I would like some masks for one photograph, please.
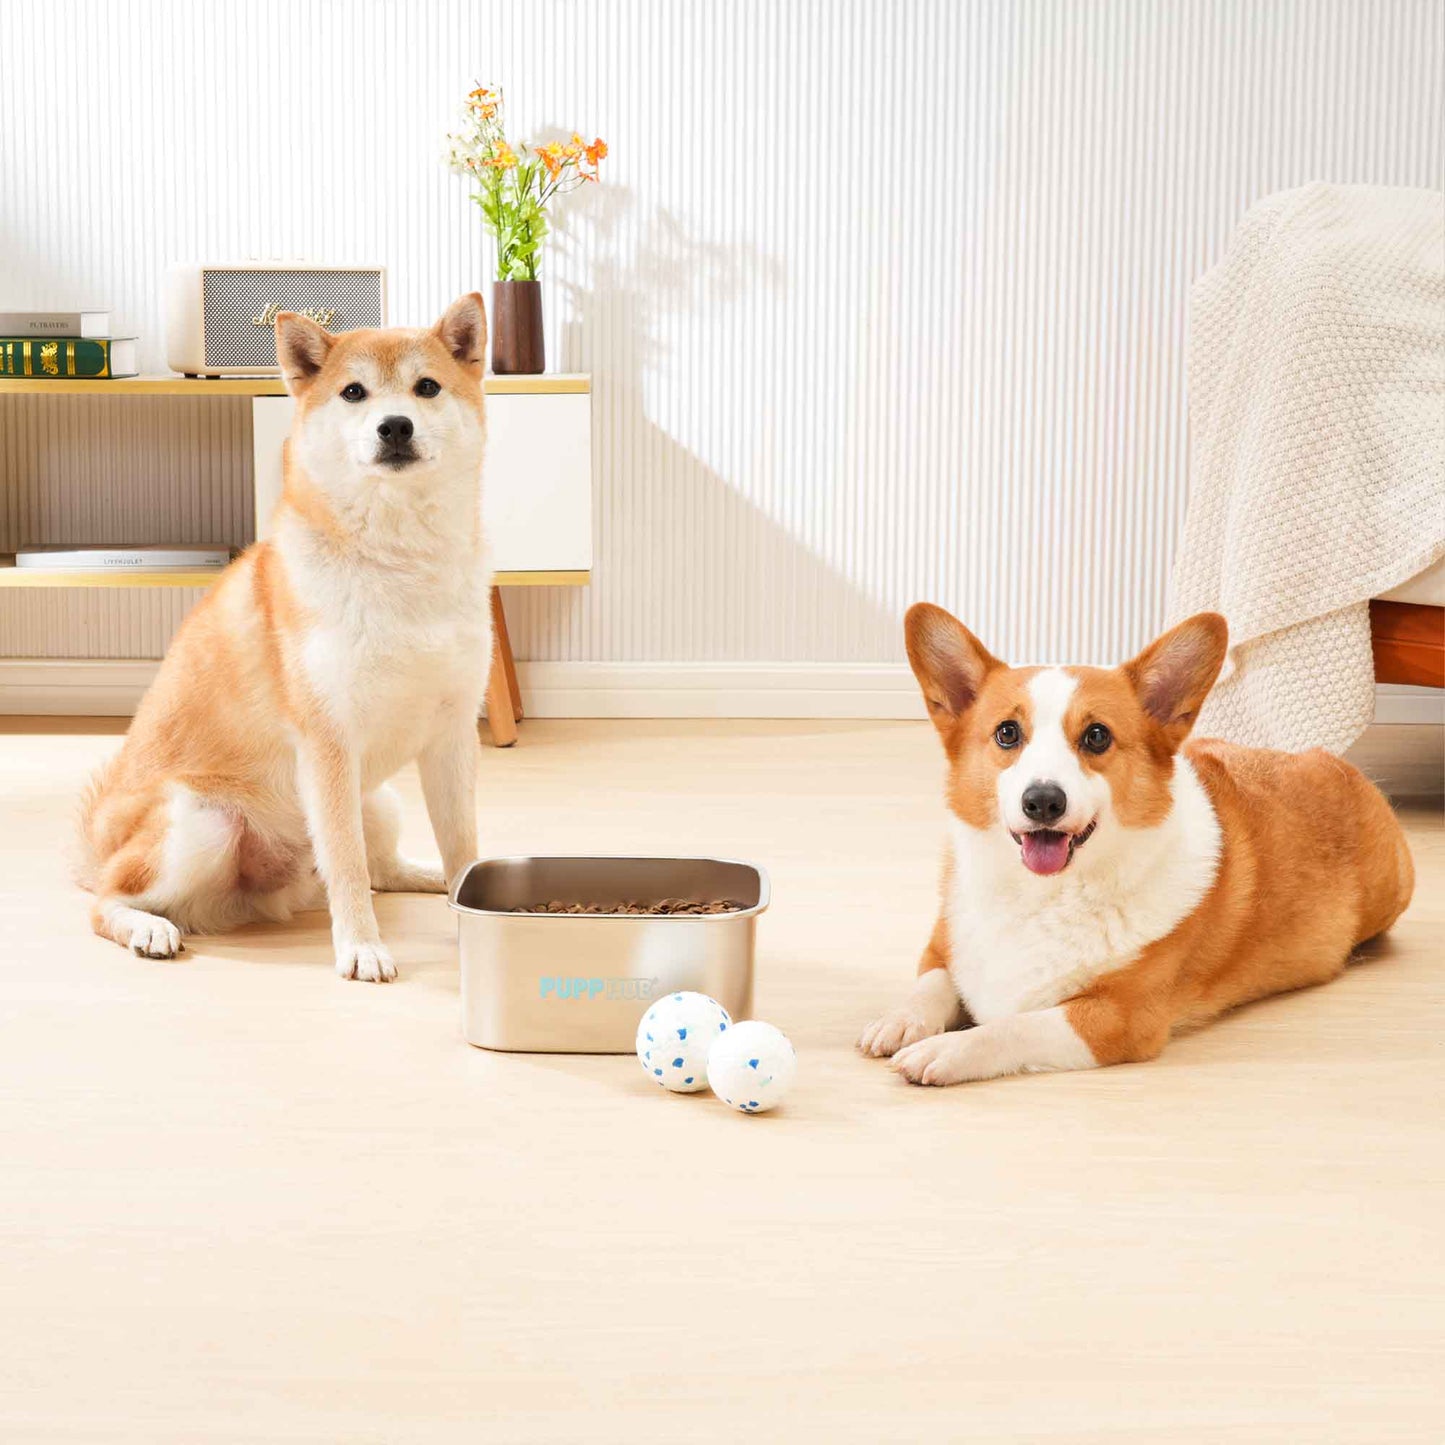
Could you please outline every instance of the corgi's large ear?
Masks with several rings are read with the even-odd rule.
[[[435,326],[434,331],[456,360],[463,365],[481,366],[484,362],[487,337],[487,324],[484,304],[481,294],[475,292],[464,295],[453,302]]]
[[[289,392],[296,397],[303,395],[323,366],[336,339],[330,332],[309,318],[293,312],[283,311],[275,315],[274,326],[278,361]]]
[[[1004,665],[987,651],[975,636],[947,611],[932,604],[920,603],[909,608],[904,622],[908,657],[935,726],[945,735],[975,700],[989,671]]]
[[[1192,729],[1199,710],[1216,679],[1228,650],[1228,627],[1224,616],[1207,611],[1190,617],[1149,645],[1121,669],[1133,686],[1144,710],[1161,726],[1172,748],[1179,747]]]

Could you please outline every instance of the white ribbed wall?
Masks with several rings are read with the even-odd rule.
[[[1440,185],[1443,13],[1438,0],[1042,0],[1013,4],[869,0],[320,3],[316,0],[231,0],[225,4],[72,1],[0,5],[1,307],[107,303],[162,368],[160,279],[169,261],[271,253],[387,264],[394,320],[417,322],[488,277],[486,246],[461,184],[438,161],[457,100],[475,77],[504,84],[518,131],[574,125],[611,143],[605,180],[566,216],[548,267],[549,356],[595,376],[597,562],[592,589],[510,597],[518,655],[561,661],[893,661],[900,656],[898,617],[918,597],[950,604],[998,650],[1016,659],[1116,659],[1159,625],[1185,490],[1186,291],[1255,197],[1314,179]],[[228,402],[148,406],[0,399],[0,541],[125,533],[141,506],[162,506],[180,533],[237,539],[247,529],[244,412]],[[187,601],[185,595],[0,593],[0,654],[155,656]],[[111,408],[118,425],[98,444],[89,423]]]

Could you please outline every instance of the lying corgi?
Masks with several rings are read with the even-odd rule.
[[[480,473],[486,432],[482,382],[487,323],[480,295],[458,299],[431,330],[357,330],[334,336],[303,316],[284,312],[274,319],[278,358],[297,411],[286,451],[284,490],[270,537],[245,551],[181,627],[116,757],[96,778],[83,807],[84,877],[97,896],[91,916],[95,931],[148,958],[176,955],[184,931],[207,932],[329,904],[337,970],[345,979],[390,980],[397,970],[379,934],[370,890],[439,892],[475,855],[476,722],[491,653],[488,570],[480,524]],[[384,780],[415,759],[443,864],[421,864],[398,855],[399,808]]]
[[[907,652],[948,758],[949,841],[943,867],[941,912],[906,1002],[865,1029],[858,1046],[916,1084],[945,1085],[1023,1072],[1082,1069],[1155,1057],[1173,1034],[1253,999],[1329,980],[1342,970],[1354,946],[1389,927],[1411,900],[1413,865],[1401,830],[1385,798],[1355,768],[1322,750],[1298,755],[1185,739],[1226,655],[1225,619],[1207,612],[1186,620],[1120,668],[1008,668],[947,612],[921,603],[906,616]]]

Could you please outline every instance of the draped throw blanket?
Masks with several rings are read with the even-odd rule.
[[[1372,720],[1374,696],[1368,600],[1413,576],[1445,553],[1445,194],[1428,190],[1318,184],[1272,196],[1248,211],[1222,260],[1192,288],[1189,344],[1190,492],[1186,525],[1173,576],[1171,612],[1175,620],[1200,610],[1220,610],[1231,624],[1231,653],[1197,731],[1254,746],[1345,750]]]

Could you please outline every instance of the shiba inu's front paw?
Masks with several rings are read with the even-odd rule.
[[[901,1049],[918,1041],[942,1032],[946,1025],[929,1018],[919,1011],[906,1007],[894,1010],[869,1025],[858,1040],[858,1048],[865,1055],[873,1057],[892,1057]]]
[[[397,974],[396,966],[388,950],[379,943],[345,943],[337,945],[336,956],[336,970],[342,978],[374,982],[394,980]]]
[[[448,881],[440,865],[398,856],[375,870],[371,887],[381,892],[447,893]]]
[[[139,957],[155,959],[167,959],[175,957],[181,950],[181,933],[174,925],[164,918],[140,914],[141,921],[130,930],[129,947]]]

